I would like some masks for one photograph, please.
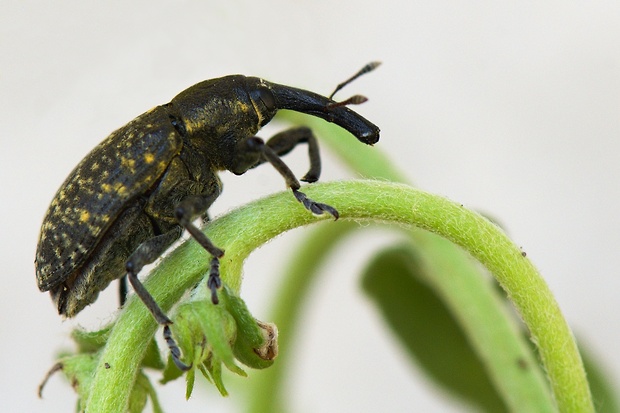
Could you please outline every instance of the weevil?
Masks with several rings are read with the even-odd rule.
[[[189,368],[179,359],[180,353],[168,329],[172,322],[160,308],[138,278],[141,269],[161,256],[186,230],[211,256],[208,284],[213,303],[218,304],[217,291],[220,286],[219,261],[225,252],[212,243],[193,222],[198,217],[206,218],[207,211],[223,189],[217,172],[227,170],[239,175],[268,161],[281,174],[297,200],[313,214],[331,214],[336,220],[339,214],[335,208],[308,198],[300,189],[300,183],[281,158],[300,143],[308,144],[310,171],[300,180],[311,183],[319,179],[321,164],[317,140],[309,128],[297,127],[277,134],[266,142],[255,134],[283,108],[315,116],[336,124],[348,131],[363,143],[371,145],[379,141],[379,128],[346,106],[366,100],[358,95],[341,102],[332,101],[333,94],[357,77],[374,69],[379,63],[373,62],[339,85],[329,97],[305,90],[269,82],[260,78],[234,75],[203,81],[181,92],[168,103],[151,109],[114,132],[88,154],[73,170],[57,192],[44,218],[35,259],[36,275],[39,289],[50,293],[60,315],[72,318],[97,298],[98,294],[114,280],[127,278],[135,291],[159,324],[164,325],[164,334],[176,364],[183,369]]]

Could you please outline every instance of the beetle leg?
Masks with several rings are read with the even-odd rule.
[[[209,277],[207,284],[211,291],[211,299],[214,304],[218,304],[217,289],[221,288],[221,280],[219,276],[219,260],[224,254],[223,250],[215,246],[203,232],[191,222],[197,217],[203,215],[219,194],[219,193],[202,196],[195,195],[184,198],[175,211],[175,215],[180,225],[184,227],[190,234],[212,257],[210,265]]]
[[[170,351],[173,361],[178,368],[182,371],[188,371],[191,367],[191,363],[189,366],[184,363],[180,360],[181,352],[176,342],[172,336],[171,331],[169,325],[165,325],[163,332],[164,339]]]
[[[308,198],[304,193],[297,190],[293,188],[293,193],[296,199],[307,209],[313,213],[313,214],[320,215],[324,213],[328,213],[333,216],[335,221],[339,218],[339,214],[337,210],[329,205],[323,203],[319,203]]]
[[[274,167],[285,179],[287,186],[291,188],[296,199],[303,204],[305,208],[315,214],[320,215],[327,212],[337,220],[339,216],[338,211],[334,208],[328,205],[316,202],[310,199],[303,193],[299,191],[300,186],[299,182],[290,169],[281,159],[280,156],[287,154],[299,143],[308,143],[309,148],[310,166],[309,171],[301,180],[312,183],[319,179],[321,168],[320,154],[317,140],[310,129],[306,127],[298,127],[280,133],[273,136],[267,143],[263,143],[259,138],[255,137],[248,138],[244,143],[247,150],[253,153],[261,151],[263,156],[253,167],[257,166],[265,162],[271,163]]]
[[[121,308],[123,307],[126,301],[128,292],[127,285],[127,278],[128,277],[124,276],[118,280],[119,282],[119,303]]]
[[[142,243],[130,256],[126,263],[127,277],[133,288],[136,293],[144,303],[159,324],[171,324],[170,320],[159,307],[153,298],[136,276],[144,266],[153,262],[162,255],[165,251],[175,240],[179,238],[181,229],[177,227],[169,232],[156,236]]]
[[[307,143],[310,162],[310,169],[300,181],[312,183],[318,181],[321,171],[321,162],[318,141],[309,127],[297,127],[279,133],[270,138],[266,143],[279,157],[283,156],[287,154],[296,147],[299,143]]]
[[[264,145],[263,154],[265,158],[284,178],[288,187],[292,190],[294,195],[298,201],[302,203],[305,208],[316,215],[320,215],[324,213],[328,213],[334,217],[337,221],[339,215],[338,211],[334,208],[326,204],[316,202],[310,199],[303,193],[299,191],[300,184],[290,169],[270,146]]]
[[[180,359],[180,351],[170,332],[169,326],[172,322],[161,309],[148,291],[139,280],[137,275],[144,266],[153,262],[164,253],[167,248],[177,239],[180,237],[181,228],[178,227],[164,234],[156,236],[142,243],[131,255],[126,263],[127,277],[137,295],[143,302],[158,323],[164,325],[164,337],[172,355],[173,360],[179,369],[186,371],[191,367],[183,363]]]

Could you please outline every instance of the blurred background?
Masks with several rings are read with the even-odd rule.
[[[4,412],[74,411],[75,394],[59,374],[50,380],[41,401],[36,396],[37,387],[59,350],[72,347],[68,334],[77,325],[95,329],[112,319],[117,306],[116,286],[109,288],[99,301],[73,320],[61,321],[48,297],[37,290],[33,262],[41,220],[56,190],[79,160],[108,134],[151,107],[166,102],[183,89],[201,80],[239,72],[326,94],[371,59],[385,64],[338,94],[341,99],[360,92],[371,100],[355,109],[382,128],[381,141],[376,145],[418,186],[494,216],[541,270],[573,329],[616,379],[620,377],[620,307],[617,257],[620,244],[620,162],[620,3],[615,1],[577,2],[407,1],[210,1],[56,2],[3,0],[0,4],[0,132],[1,224],[0,361]],[[390,236],[374,231],[363,241],[357,238],[331,261],[308,307],[288,385],[293,411],[387,411],[460,412],[466,408],[433,387],[421,374],[413,369],[358,286],[357,273],[368,254]],[[255,253],[246,263],[242,295],[257,318],[267,319],[273,292],[291,244],[305,232],[303,228],[281,237]],[[235,381],[226,400],[203,382],[186,403],[183,380],[160,388],[161,403],[169,410],[238,412],[244,390]],[[225,190],[210,212],[214,217],[248,201],[284,189],[281,178],[267,166],[238,178],[224,173]],[[322,179],[326,181],[353,177],[326,152]],[[304,148],[285,158],[300,177],[308,166]],[[260,136],[267,137],[279,129],[271,124]]]

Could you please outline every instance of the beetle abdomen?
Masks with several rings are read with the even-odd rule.
[[[114,132],[82,160],[59,189],[48,210],[41,231],[35,262],[38,285],[42,292],[59,286],[83,266],[92,256],[99,242],[119,216],[137,196],[142,195],[161,177],[173,157],[180,153],[182,146],[181,138],[170,122],[166,110],[161,107],[156,107]]]

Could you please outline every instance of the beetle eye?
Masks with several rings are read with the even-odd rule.
[[[262,88],[257,89],[256,94],[256,98],[262,102],[265,106],[268,111],[276,110],[275,109],[275,99],[272,93],[269,89],[261,87]]]

